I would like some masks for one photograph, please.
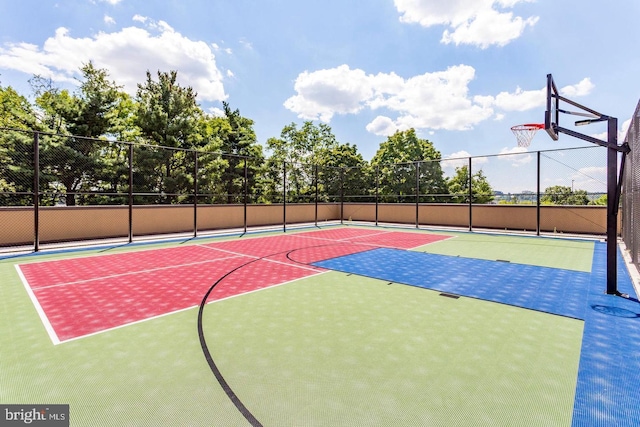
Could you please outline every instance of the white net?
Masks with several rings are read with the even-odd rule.
[[[523,125],[517,125],[510,128],[516,137],[518,146],[521,147],[529,147],[530,144],[537,131],[545,127],[541,124],[525,124]]]

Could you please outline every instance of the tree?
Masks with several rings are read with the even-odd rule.
[[[121,98],[120,87],[108,79],[108,72],[103,69],[96,69],[91,62],[81,68],[82,77],[78,91],[72,94],[67,90],[61,90],[53,86],[50,80],[36,76],[30,81],[36,95],[36,103],[41,113],[41,122],[48,131],[57,134],[65,134],[70,136],[45,136],[42,141],[40,155],[44,190],[54,189],[64,194],[67,206],[76,205],[76,191],[95,191],[100,189],[98,175],[105,169],[103,160],[107,143],[103,137],[110,132],[114,122],[112,113]]]
[[[448,190],[452,194],[451,201],[458,203],[469,203],[469,171],[467,166],[456,167],[456,174],[448,182]],[[477,203],[482,204],[490,202],[494,199],[494,193],[489,183],[482,170],[480,170],[473,175],[471,181],[472,191],[472,203]]]
[[[602,194],[601,196],[596,199],[589,202],[589,205],[602,206],[607,206],[607,194]]]
[[[32,107],[28,100],[23,96],[19,94],[11,87],[5,87],[0,86],[0,127],[16,129],[30,129],[35,126],[35,115]]]
[[[223,102],[223,109],[225,116],[218,129],[217,135],[221,142],[221,151],[226,154],[223,158],[224,164],[220,178],[223,184],[228,204],[237,201],[236,197],[244,192],[245,170],[245,163],[247,167],[247,186],[251,193],[255,192],[257,176],[264,162],[264,158],[261,146],[257,144],[252,120],[241,116],[239,110],[231,110],[227,102]]]
[[[545,189],[544,195],[541,198],[541,204],[566,205],[585,205],[589,204],[588,193],[584,190],[574,190],[570,187],[566,186],[553,186]]]
[[[189,155],[185,150],[198,148],[203,142],[202,134],[198,131],[202,112],[196,101],[196,94],[191,87],[184,88],[177,83],[177,71],[157,72],[158,81],[154,81],[148,70],[145,84],[138,84],[137,97],[137,105],[135,123],[140,129],[140,135],[152,146],[139,149],[135,152],[136,164],[135,188],[141,191],[159,193],[162,198],[145,199],[157,202],[180,202],[186,199],[186,195],[193,187],[193,171],[194,155]]]
[[[33,138],[31,134],[12,130],[1,130],[0,135],[0,162],[3,166],[0,170],[0,199],[3,205],[27,205],[32,203],[29,197],[15,195],[15,193],[24,193],[32,191],[33,175]],[[4,88],[0,85],[0,127],[11,129],[29,129],[35,125],[35,114],[30,104],[26,98],[20,95],[11,87]]]
[[[371,169],[360,153],[358,153],[357,146],[348,143],[344,144],[338,144],[329,148],[320,148],[316,153],[316,160],[318,167],[318,172],[317,176],[318,184],[318,191],[327,202],[330,196],[336,197],[342,194],[346,197],[353,196],[359,197],[368,195],[368,191],[372,188],[371,181]]]
[[[446,194],[447,190],[446,182],[439,161],[442,155],[435,148],[432,142],[417,137],[414,128],[404,131],[398,131],[382,143],[371,161],[372,167],[377,170],[379,181],[379,194],[395,197],[397,201],[414,200],[416,192],[416,177],[420,185],[419,192],[423,201],[433,201],[437,199],[437,195]]]
[[[282,191],[284,168],[286,163],[287,197],[300,200],[311,197],[315,190],[313,185],[314,173],[314,165],[318,163],[320,150],[337,148],[338,143],[329,126],[325,124],[314,125],[312,121],[306,121],[299,130],[295,122],[284,127],[279,138],[268,138],[267,147],[272,153],[267,162],[265,178],[262,183],[265,199],[275,199]]]

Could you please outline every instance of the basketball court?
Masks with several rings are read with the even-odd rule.
[[[617,120],[563,97],[548,74],[545,122],[512,126],[519,146],[528,147],[537,131],[545,130],[554,141],[563,133],[607,148],[607,238],[541,236],[419,228],[416,214],[416,228],[365,224],[299,226],[279,231],[249,231],[236,234],[38,252],[0,257],[0,363],[0,403],[46,402],[69,406],[71,425],[370,426],[477,425],[530,426],[640,425],[640,322],[640,301],[617,244],[617,218],[622,176],[629,145],[617,143]],[[577,126],[606,120],[609,129],[607,142],[567,128],[560,117],[578,115]]]
[[[620,290],[633,296],[622,298],[604,294],[606,244],[596,241],[358,226],[338,226],[150,245],[133,245],[18,257],[2,260],[3,294],[1,355],[4,363],[0,401],[43,401],[70,404],[72,424],[201,425],[594,425],[599,420],[640,423],[640,411],[636,410],[638,360],[626,356],[640,351],[639,305],[629,276],[621,263],[618,277]]]

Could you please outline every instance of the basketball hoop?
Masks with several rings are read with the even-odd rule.
[[[545,128],[545,124],[525,124],[521,125],[517,125],[510,128],[516,137],[517,141],[519,147],[528,147],[537,131]]]

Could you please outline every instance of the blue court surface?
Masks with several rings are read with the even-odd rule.
[[[388,281],[392,284],[402,284],[426,288],[460,296],[481,299],[583,320],[584,328],[572,422],[572,426],[640,426],[640,304],[635,294],[631,279],[619,254],[618,267],[618,290],[631,295],[629,299],[605,294],[606,282],[606,245],[598,241],[595,245],[591,273],[495,261],[456,257],[393,249],[377,249],[313,263],[321,267]]]

